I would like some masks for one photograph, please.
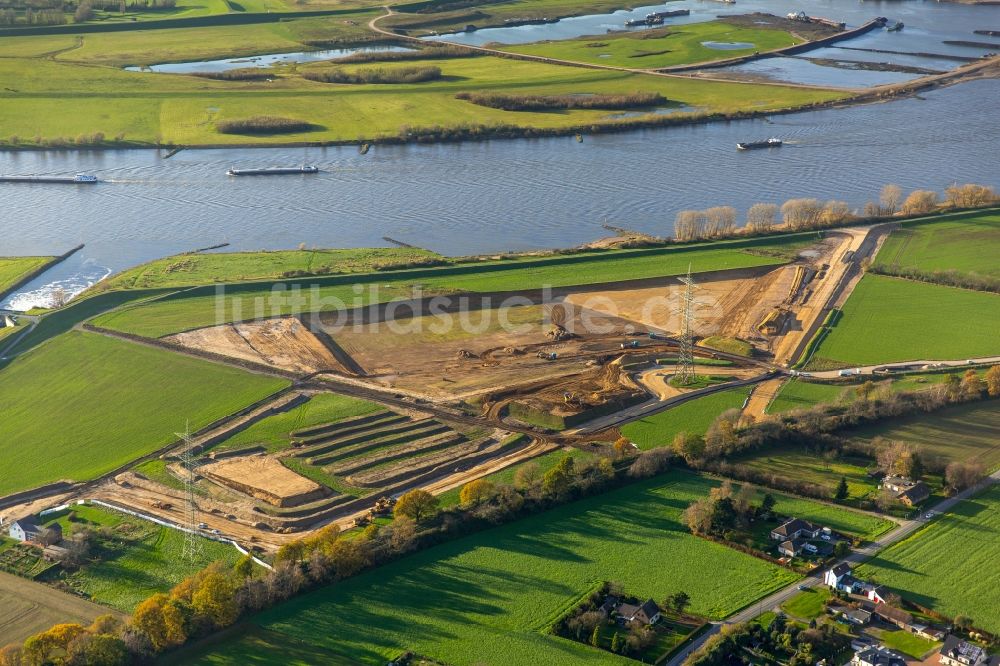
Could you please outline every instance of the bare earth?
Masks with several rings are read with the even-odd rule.
[[[0,644],[19,642],[58,623],[75,622],[88,625],[98,616],[106,614],[120,614],[98,605],[39,583],[0,571]]]
[[[289,506],[307,501],[305,498],[322,496],[322,489],[320,485],[292,471],[270,456],[245,456],[208,464],[198,467],[198,473],[229,486],[280,506]]]

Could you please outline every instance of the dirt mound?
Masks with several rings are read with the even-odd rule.
[[[198,473],[211,480],[252,496],[279,507],[295,506],[319,499],[326,495],[325,489],[318,484],[293,472],[276,460],[268,456],[251,456],[207,464],[198,468]]]

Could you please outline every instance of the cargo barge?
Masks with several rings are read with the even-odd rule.
[[[226,173],[230,176],[255,176],[278,175],[307,174],[314,174],[319,172],[319,168],[315,166],[303,166],[297,167],[272,167],[256,169],[244,169],[230,168]]]
[[[60,184],[95,184],[101,181],[95,176],[86,174],[77,174],[71,177],[57,176],[23,176],[11,175],[13,176],[0,175],[0,182],[23,183]]]
[[[745,150],[759,149],[775,147],[780,147],[783,143],[781,139],[772,137],[766,140],[750,142],[740,142],[736,144],[738,150],[744,151]]]

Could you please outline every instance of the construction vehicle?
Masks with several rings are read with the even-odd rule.
[[[385,515],[391,512],[395,503],[394,499],[384,496],[377,499],[371,510],[372,515]]]
[[[168,502],[154,501],[150,504],[152,508],[164,510],[168,510],[172,508],[172,504]]]
[[[639,346],[639,340],[632,340],[621,343],[620,347],[621,349],[638,348]]]
[[[558,358],[558,354],[555,352],[551,352],[539,351],[536,355],[538,358],[546,360],[555,360]]]

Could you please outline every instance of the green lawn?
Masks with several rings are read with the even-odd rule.
[[[293,308],[303,312],[336,310],[360,300],[362,304],[412,297],[414,288],[419,286],[424,295],[459,291],[490,292],[613,282],[621,280],[676,275],[686,272],[690,264],[698,272],[724,269],[780,264],[783,258],[750,253],[761,249],[789,253],[811,241],[812,234],[796,234],[774,238],[641,250],[611,251],[460,265],[418,270],[311,278],[300,282],[290,281],[279,284],[302,287],[302,303],[273,294],[274,283],[245,284],[227,288],[221,304],[214,288],[203,288],[175,294],[139,308],[127,308],[96,318],[94,323],[100,326],[149,337],[159,337],[186,330],[255,316],[258,311],[257,302],[265,303],[265,316],[276,316],[292,312]],[[378,290],[365,289],[359,296],[354,285],[377,283]]]
[[[923,638],[904,630],[895,630],[893,631],[880,631],[878,634],[881,642],[887,647],[898,651],[917,659],[921,659],[927,653],[941,644],[935,641]]]
[[[549,635],[546,628],[600,580],[618,580],[639,595],[660,599],[672,591],[685,590],[692,598],[692,612],[718,618],[729,614],[771,591],[797,579],[793,573],[731,549],[690,535],[680,521],[680,514],[690,501],[704,495],[713,482],[684,472],[676,472],[438,546],[294,600],[254,619],[266,629],[341,655],[358,663],[379,664],[409,649],[450,664],[540,664],[629,663],[611,654]],[[211,656],[194,663],[236,663],[225,644],[207,649]]]
[[[182,556],[184,536],[180,531],[151,523],[97,506],[76,506],[72,508],[78,520],[70,523],[66,515],[52,521],[61,523],[66,536],[84,527],[95,529],[106,527],[111,530],[114,546],[107,549],[96,549],[95,553],[100,561],[89,563],[60,579],[76,592],[97,602],[124,612],[131,612],[138,603],[157,592],[166,592],[183,579],[219,559],[234,564],[241,554],[230,544],[225,544],[207,539],[199,539],[203,553],[193,561]]]
[[[803,41],[782,30],[743,27],[722,21],[711,21],[617,34],[586,36],[574,39],[523,44],[501,47],[506,51],[571,61],[633,68],[650,69],[726,59],[798,44]],[[735,49],[715,49],[704,46],[702,42],[747,43],[747,47]]]
[[[678,406],[638,420],[621,427],[622,435],[628,438],[640,448],[644,450],[666,446],[671,446],[676,435],[681,432],[703,435],[717,416],[728,409],[739,409],[743,404],[750,390],[747,386],[716,393],[689,401]]]
[[[0,295],[4,294],[19,281],[28,274],[44,266],[52,260],[52,257],[0,257]]]
[[[950,407],[933,413],[898,417],[889,422],[848,431],[843,433],[857,439],[869,440],[877,436],[908,442],[916,446],[922,453],[957,461],[980,461],[992,471],[1000,467],[1000,401],[991,400]]]
[[[830,589],[824,586],[803,591],[781,604],[781,608],[789,615],[800,620],[810,620],[823,614],[825,609],[824,602],[831,597]]]
[[[823,359],[845,365],[864,365],[911,360],[954,360],[1000,354],[1000,345],[996,333],[1000,328],[1000,295],[966,290],[870,274],[863,277],[844,306],[842,316],[819,347],[811,365]]]
[[[1000,567],[996,566],[998,549],[1000,545],[1000,486],[994,485],[985,493],[961,503],[951,512],[936,519],[929,526],[903,541],[892,546],[858,569],[857,574],[862,578],[869,576],[897,591],[904,597],[950,617],[962,614],[972,618],[975,626],[994,633],[1000,632],[1000,604],[996,604],[996,594],[1000,584]]]
[[[1000,243],[1000,212],[994,210],[980,213],[969,213],[940,220],[931,219],[914,223],[906,223],[891,234],[878,253],[876,263],[892,267],[906,268],[914,267],[927,272],[954,270],[965,273],[973,273],[1000,278],[1000,265],[990,252],[983,252],[984,248],[995,247]]]
[[[285,387],[288,382],[94,334],[73,331],[55,339],[16,360],[0,372],[0,402],[4,407],[4,417],[0,421],[0,456],[5,462],[5,472],[0,479],[0,495],[64,479],[88,480],[171,443],[188,422],[193,431]]]
[[[819,403],[832,404],[853,402],[857,397],[856,390],[860,384],[856,381],[833,383],[824,383],[793,378],[786,382],[767,408],[769,414],[778,414],[800,409],[807,409]],[[889,382],[893,391],[903,391],[912,392],[931,388],[945,382],[950,374],[954,374],[960,377],[965,373],[965,369],[956,369],[949,372],[927,372],[865,377],[879,385]]]
[[[288,411],[272,415],[235,434],[211,448],[218,450],[238,449],[257,445],[264,446],[268,452],[275,452],[287,448],[291,441],[290,433],[296,430],[378,411],[383,408],[378,404],[331,393],[324,393],[313,396],[307,403],[299,405]]]
[[[861,499],[873,495],[877,489],[875,481],[867,476],[866,468],[869,461],[863,458],[827,459],[816,453],[801,451],[781,449],[734,459],[730,462],[744,465],[764,473],[774,474],[787,478],[826,486],[829,490],[831,499],[841,478],[847,478],[850,499]]]

